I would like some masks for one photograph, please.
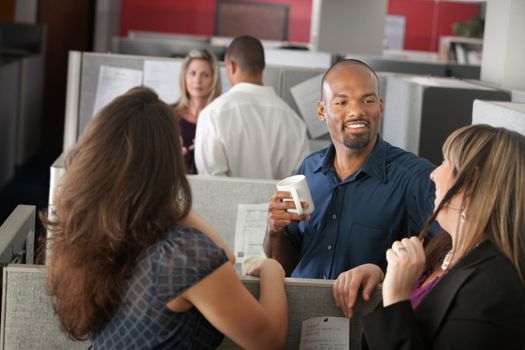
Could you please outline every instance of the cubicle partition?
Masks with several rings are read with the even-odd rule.
[[[383,135],[385,140],[397,146],[419,155],[436,164],[442,161],[441,147],[447,136],[453,131],[458,128],[472,123],[472,107],[475,99],[485,100],[510,101],[510,96],[508,92],[451,78],[429,77],[394,77],[389,78],[385,109],[385,116],[383,124]]]
[[[72,51],[69,55],[68,77],[63,150],[67,150],[74,145],[97,110],[97,90],[100,86],[101,71],[111,69],[122,71],[122,74],[143,74],[145,62],[182,62],[179,58],[156,57],[95,53],[85,53]],[[325,125],[318,125],[315,109],[320,89],[320,82],[314,86],[314,93],[300,100],[310,108],[306,115],[298,107],[296,101],[292,95],[291,90],[294,86],[324,73],[325,68],[315,68],[293,67],[281,65],[268,64],[263,73],[263,82],[265,86],[271,86],[307,123],[309,127],[310,140],[312,150],[317,150],[328,145],[327,131]],[[316,128],[322,130],[312,134],[311,124],[315,124]],[[178,83],[178,73],[173,73],[174,78]],[[221,67],[223,80],[225,78],[224,67]],[[137,80],[136,85],[141,85],[143,80]],[[230,84],[222,84],[226,89]]]
[[[12,264],[4,269],[1,316],[0,349],[88,349],[91,344],[87,341],[74,341],[66,337],[60,328],[59,322],[53,310],[50,298],[45,287],[45,268],[41,266]],[[289,329],[285,350],[299,350],[302,322],[312,317],[343,317],[342,313],[334,304],[331,292],[332,281],[320,280],[296,279],[287,278],[285,282],[285,290],[288,300],[288,307]],[[374,309],[380,301],[380,287],[371,296],[370,300],[365,302],[359,297],[356,306],[354,316],[350,321],[350,350],[359,350],[362,331],[360,317]],[[251,277],[244,277],[240,280],[254,296],[258,298],[259,290],[259,280]],[[241,349],[229,339],[225,339],[218,349],[225,350]]]
[[[108,67],[123,70],[124,74],[128,74],[128,70],[142,74],[145,62],[182,62],[180,58],[155,57],[96,53],[84,53],[72,51],[69,55],[68,78],[68,90],[66,98],[66,111],[63,149],[66,150],[76,143],[77,138],[81,135],[86,126],[96,112],[96,99],[101,77],[101,70]],[[273,87],[277,94],[281,94],[281,81],[282,67],[269,65],[263,74],[263,81],[265,85]],[[178,72],[174,72],[173,76],[178,90]],[[139,79],[136,85],[142,85],[142,79]]]
[[[513,130],[525,135],[525,103],[490,101],[475,100],[473,107],[472,124],[488,124],[497,127],[504,127],[508,129]]]
[[[112,46],[111,51],[118,54],[135,55],[163,57],[184,57],[193,49],[206,49],[214,53],[220,61],[224,59],[225,47],[212,45],[210,44],[209,40],[203,40],[202,38],[180,37],[176,38],[172,37],[165,38],[153,37],[146,37],[142,36],[132,38],[114,37],[112,40]]]
[[[25,205],[18,205],[5,221],[0,227],[0,266],[6,266],[11,262],[33,264],[35,252],[34,250],[35,242],[35,224],[36,210],[35,206]]]
[[[378,56],[368,55],[360,55],[348,54],[341,57],[348,59],[357,59],[364,62],[376,71],[400,73],[418,75],[442,76],[446,76],[447,70],[446,64],[442,62],[419,61],[411,60],[411,61],[399,59],[387,58],[377,55]]]
[[[233,250],[234,248],[236,223],[238,208],[239,204],[267,204],[270,198],[276,191],[276,180],[261,180],[212,176],[190,175],[188,178],[192,191],[193,209],[206,219],[206,220],[220,235],[227,245]]]
[[[4,267],[11,263],[26,264],[33,264],[35,253],[35,223],[36,207],[27,205],[18,205],[5,221],[0,226],[0,267]],[[0,284],[3,282],[2,277],[0,274]],[[3,291],[5,283],[1,285]]]

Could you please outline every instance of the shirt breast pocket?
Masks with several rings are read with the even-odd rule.
[[[349,245],[351,253],[349,257],[350,259],[350,266],[355,267],[367,263],[372,263],[378,265],[383,269],[386,268],[386,250],[390,247],[391,230],[368,227],[353,223],[351,227]]]

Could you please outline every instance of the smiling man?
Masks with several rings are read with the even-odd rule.
[[[333,65],[325,74],[322,81],[321,98],[317,107],[318,118],[327,124],[332,143],[328,148],[312,154],[304,160],[297,173],[306,175],[316,210],[310,215],[296,215],[285,210],[295,207],[288,192],[277,192],[270,200],[267,232],[265,239],[265,251],[268,256],[277,259],[292,277],[336,279],[333,290],[336,303],[342,308],[346,315],[351,316],[358,289],[364,287],[363,295],[366,300],[373,289],[383,279],[386,262],[385,252],[395,240],[417,234],[433,210],[434,186],[429,176],[434,167],[430,162],[389,144],[380,137],[379,129],[383,111],[383,103],[379,96],[379,81],[374,71],[363,62],[356,60],[344,60]]]

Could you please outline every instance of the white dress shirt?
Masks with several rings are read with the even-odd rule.
[[[238,83],[227,92],[216,99],[204,109],[200,113],[197,124],[195,142],[195,163],[199,174],[250,178],[279,179],[292,175],[309,152],[309,148],[305,123],[281,98],[277,96],[272,88],[248,83]]]

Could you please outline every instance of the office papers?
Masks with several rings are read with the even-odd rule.
[[[101,108],[110,102],[116,97],[122,95],[130,89],[142,85],[142,71],[131,69],[106,66],[102,65],[100,67],[97,85],[93,115],[97,114]]]
[[[314,317],[303,321],[300,342],[299,350],[346,350],[350,348],[350,319],[343,317]]]
[[[304,81],[290,88],[290,91],[295,101],[306,124],[311,138],[316,138],[328,133],[326,125],[317,118],[317,103],[320,93],[322,78],[322,74]]]
[[[143,64],[144,74],[144,80],[143,84],[153,89],[159,96],[159,98],[168,104],[173,104],[178,101],[180,94],[180,87],[179,82],[182,66],[182,61],[159,61],[145,60]]]
[[[260,258],[264,258],[265,256],[263,249],[263,240],[265,235],[267,218],[268,203],[263,203],[261,204],[239,204],[238,207],[235,233],[234,250],[237,261],[241,263],[247,258],[251,257]]]

